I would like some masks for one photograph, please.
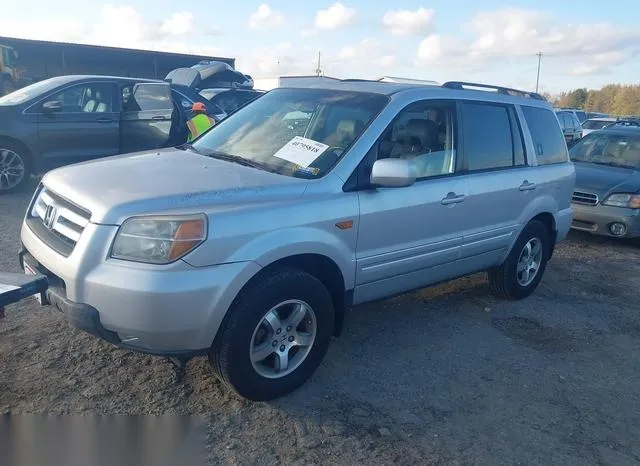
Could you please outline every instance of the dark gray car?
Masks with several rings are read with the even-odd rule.
[[[602,235],[618,237],[640,237],[640,128],[614,126],[591,133],[578,142],[570,151],[570,156],[576,167],[576,187],[572,198],[573,210],[572,228]]]
[[[19,188],[30,174],[39,174],[63,165],[112,155],[178,145],[186,141],[186,121],[190,116],[191,104],[197,100],[206,104],[208,113],[216,116],[223,111],[191,89],[161,81],[105,76],[61,76],[42,81],[0,98],[0,194]]]
[[[583,132],[581,123],[574,112],[566,110],[556,110],[556,115],[558,119],[564,135],[566,143],[570,147],[583,137]]]

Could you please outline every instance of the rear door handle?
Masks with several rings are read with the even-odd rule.
[[[110,123],[114,121],[114,119],[112,118],[107,117],[97,118],[97,122],[102,123]]]
[[[155,116],[151,118],[153,119],[151,120],[156,120],[159,121],[157,120],[161,121],[168,120],[170,119],[164,116]]]
[[[526,180],[525,180],[519,188],[520,191],[528,191],[536,189],[536,185],[535,183],[531,183]]]
[[[449,192],[446,197],[441,200],[441,204],[444,205],[448,205],[460,203],[464,201],[466,197],[464,194],[458,195],[453,192]]]

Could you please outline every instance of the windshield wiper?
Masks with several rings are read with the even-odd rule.
[[[607,166],[617,167],[619,168],[636,169],[635,167],[630,165],[620,164],[613,162],[608,162],[610,163],[604,162],[593,161],[589,163]]]
[[[271,172],[275,172],[274,170],[261,163],[250,160],[240,156],[230,154],[223,152],[214,151],[210,151],[203,154],[204,155],[221,160],[227,161],[239,164],[245,166]]]

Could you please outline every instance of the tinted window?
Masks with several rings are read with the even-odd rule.
[[[173,109],[173,105],[168,85],[160,84],[143,84],[134,87],[133,94],[129,97],[123,94],[123,100],[125,103],[125,111],[142,111],[165,110],[169,110]]]
[[[95,113],[112,112],[114,107],[115,85],[107,83],[86,83],[67,88],[60,92],[54,94],[47,98],[46,101],[58,101],[62,105],[60,112],[65,113]]]
[[[402,110],[382,135],[377,145],[377,158],[399,158],[408,160],[415,166],[418,179],[454,173],[455,164],[455,105],[438,103],[428,101],[413,104]]]
[[[464,136],[464,149],[466,157],[466,169],[471,170],[480,170],[509,167],[513,166],[514,154],[514,146],[509,115],[507,107],[487,104],[464,103],[462,119]]]
[[[587,118],[587,116],[585,112],[581,111],[576,111],[576,113],[575,114],[578,120],[578,123],[580,123],[586,120]]]
[[[566,144],[559,127],[558,121],[551,110],[533,107],[523,106],[522,110],[532,138],[537,160],[539,165],[564,162],[567,160]],[[559,113],[558,118],[562,117]]]

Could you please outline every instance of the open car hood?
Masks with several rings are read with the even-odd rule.
[[[201,89],[217,87],[235,87],[249,89],[253,88],[253,82],[252,78],[234,69],[226,63],[217,61],[205,61],[193,66],[189,68],[177,68],[168,73],[164,80],[171,83],[185,86],[196,89]]]

